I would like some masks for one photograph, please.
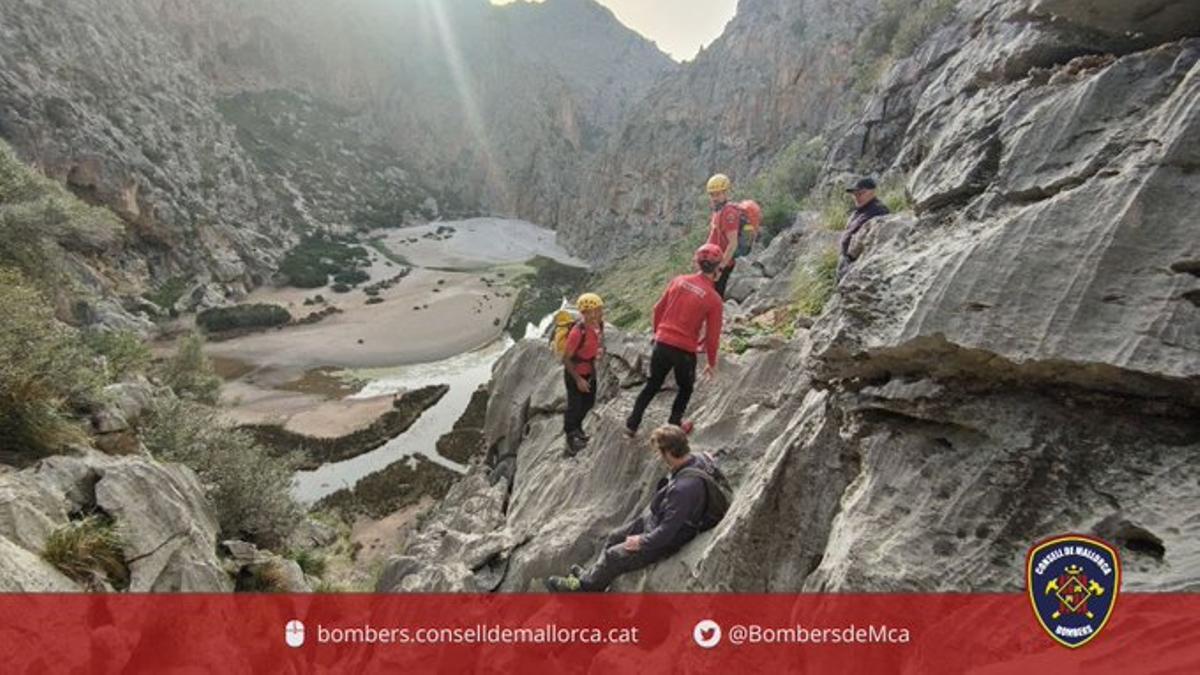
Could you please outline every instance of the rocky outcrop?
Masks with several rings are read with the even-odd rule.
[[[1194,200],[1200,118],[1200,45],[1193,39],[1150,45],[1155,29],[1120,35],[1106,27],[1105,2],[1085,21],[1064,2],[1056,21],[1017,2],[960,2],[957,17],[893,67],[860,122],[835,145],[828,170],[891,167],[905,172],[915,214],[881,220],[866,239],[866,249],[815,323],[781,346],[725,357],[719,380],[699,387],[691,410],[696,448],[714,453],[735,484],[734,504],[723,522],[669,559],[617,582],[618,590],[849,591],[1017,591],[1023,583],[1023,556],[1033,541],[1070,530],[1096,534],[1120,546],[1127,590],[1200,590],[1200,531],[1192,513],[1200,498],[1200,312],[1195,229],[1185,215]],[[646,338],[609,331],[614,345],[604,371],[590,449],[573,459],[563,458],[557,369],[539,344],[521,343],[496,366],[486,429],[493,458],[456,487],[469,510],[444,502],[383,577],[382,589],[529,590],[536,578],[596,556],[603,533],[639,512],[663,467],[641,444],[626,441],[619,430],[645,365]],[[741,297],[729,310],[783,300],[767,286],[811,247],[803,223],[756,257],[733,287]],[[650,411],[647,426],[665,418],[666,393]]]
[[[39,558],[51,533],[79,517],[99,513],[112,520],[122,543],[123,554],[130,573],[129,590],[144,592],[214,592],[231,590],[233,585],[216,558],[217,522],[195,473],[181,465],[160,463],[137,457],[113,458],[88,449],[75,454],[51,457],[30,468],[0,475],[0,546],[20,548],[22,558],[15,564],[25,575],[0,571],[0,588],[7,590],[78,590],[72,581],[63,587],[63,576]],[[20,560],[35,560],[38,564],[23,564]]]
[[[228,554],[225,563],[229,574],[236,579],[238,590],[297,593],[312,593],[312,586],[297,562],[269,552],[260,550],[251,543],[236,540],[222,541],[222,547]]]
[[[122,0],[102,6],[76,3],[61,6],[32,2],[6,2],[2,10],[7,34],[0,47],[0,133],[31,165],[62,183],[87,202],[107,206],[128,224],[128,240],[112,257],[113,267],[140,273],[163,281],[176,273],[218,278],[235,286],[255,281],[292,237],[281,225],[279,201],[217,113],[212,89],[192,63],[177,57],[177,44],[148,2]],[[122,36],[138,35],[136,42]]]

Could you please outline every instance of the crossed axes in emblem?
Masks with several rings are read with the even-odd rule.
[[[1094,580],[1090,580],[1087,590],[1094,596],[1102,596],[1106,590]],[[1048,583],[1044,591],[1044,595],[1059,590],[1058,579],[1051,579]],[[1061,611],[1055,611],[1051,616],[1052,620],[1057,620],[1061,615]],[[1090,611],[1085,611],[1085,614],[1088,619],[1094,619],[1094,614]]]

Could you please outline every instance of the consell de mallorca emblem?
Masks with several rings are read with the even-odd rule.
[[[1121,577],[1119,557],[1114,548],[1101,540],[1081,535],[1064,535],[1044,541],[1031,548],[1026,561],[1026,587],[1038,622],[1054,640],[1070,648],[1081,647],[1097,636],[1105,626],[1112,614],[1120,588]]]

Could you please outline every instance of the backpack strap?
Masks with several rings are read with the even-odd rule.
[[[709,491],[712,489],[719,489],[715,482],[715,479],[706,471],[700,468],[693,466],[682,468],[675,476],[676,479],[686,476],[690,476],[700,479],[704,485],[704,495],[705,501],[704,506],[701,510],[700,517],[703,519],[708,509],[708,502],[710,498]],[[687,524],[698,531],[702,529],[703,522],[688,522]]]
[[[580,347],[582,347],[587,338],[586,327],[586,321],[581,318],[575,321],[568,333],[568,340],[571,331],[578,329],[584,331],[580,341]],[[570,359],[574,363],[591,363],[595,361],[595,359],[582,359],[573,354]],[[575,350],[577,355],[579,350]]]

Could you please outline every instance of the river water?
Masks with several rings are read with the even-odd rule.
[[[436,441],[450,430],[465,411],[475,390],[490,381],[494,364],[515,342],[506,334],[495,341],[479,349],[436,362],[355,372],[355,376],[367,379],[368,383],[350,398],[366,398],[397,393],[430,385],[449,384],[449,390],[439,402],[424,412],[408,430],[375,450],[344,461],[326,464],[315,470],[296,472],[292,488],[293,496],[302,503],[310,504],[340,489],[352,487],[360,479],[408,456],[414,464],[419,456],[462,474],[467,468],[439,455],[436,450]],[[548,327],[551,316],[547,316],[537,325],[527,324],[526,337],[540,337]]]

